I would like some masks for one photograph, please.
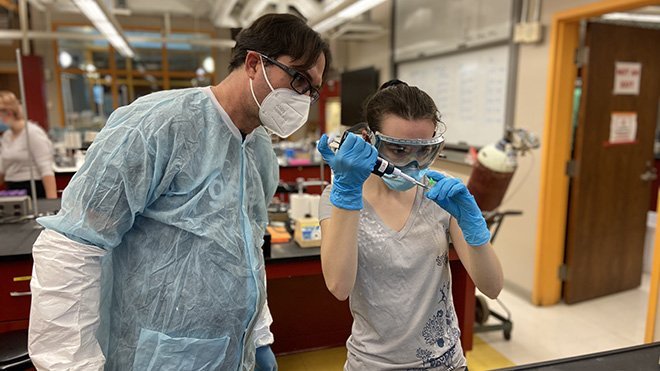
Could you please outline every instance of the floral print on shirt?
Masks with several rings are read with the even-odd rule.
[[[460,331],[457,327],[452,325],[455,316],[453,304],[449,298],[450,283],[448,282],[442,285],[438,304],[440,308],[426,323],[421,334],[424,340],[431,348],[417,348],[416,357],[423,361],[424,365],[428,367],[443,367],[449,370],[452,369],[452,364],[456,351],[456,346],[460,337]],[[437,265],[441,267],[448,263],[447,252],[441,256],[437,256],[436,261]],[[443,354],[439,357],[435,356],[437,351],[434,347],[444,348],[451,345],[451,347]]]

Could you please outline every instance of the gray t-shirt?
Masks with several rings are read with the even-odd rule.
[[[451,292],[451,278],[448,255],[448,236],[450,215],[438,205],[424,197],[422,190],[418,189],[411,214],[401,230],[395,231],[386,226],[366,200],[360,214],[360,222],[357,239],[358,249],[358,267],[355,285],[350,296],[350,307],[354,320],[351,335],[347,341],[348,357],[345,370],[383,370],[408,369],[453,370],[465,367],[466,362],[462,352],[459,329]],[[323,193],[319,207],[319,220],[331,218],[330,186]]]

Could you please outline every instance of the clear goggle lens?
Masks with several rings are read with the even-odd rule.
[[[444,137],[440,135],[430,139],[407,139],[390,137],[379,133],[375,133],[376,141],[376,147],[380,157],[384,158],[397,167],[404,167],[411,164],[416,163],[418,168],[422,169],[429,167],[438,156],[440,152],[444,147]]]

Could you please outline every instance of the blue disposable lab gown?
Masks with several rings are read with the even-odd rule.
[[[208,88],[169,91],[151,94],[115,111],[88,151],[84,165],[73,178],[63,194],[61,211],[55,216],[39,218],[41,224],[76,241],[98,246],[110,252],[111,262],[104,264],[102,289],[108,294],[102,301],[102,329],[97,336],[106,356],[106,370],[227,370],[252,369],[254,364],[253,326],[265,297],[265,270],[261,247],[267,220],[267,204],[274,194],[278,179],[278,166],[269,135],[261,126],[244,139]]]

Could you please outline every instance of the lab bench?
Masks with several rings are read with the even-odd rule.
[[[30,309],[30,282],[32,271],[32,245],[43,228],[32,218],[21,222],[5,224],[0,224],[0,273],[0,296],[3,304],[0,308],[0,333],[8,332],[14,330],[27,329]],[[57,211],[60,206],[60,199],[48,200],[38,200],[39,211],[43,213]]]
[[[273,244],[270,249],[270,256],[266,258],[267,287],[269,307],[274,320],[271,329],[275,336],[275,342],[272,347],[277,354],[283,354],[344,345],[350,333],[352,320],[347,301],[338,301],[327,289],[322,275],[319,248],[300,248],[294,241],[284,244]],[[33,219],[22,223],[0,224],[0,294],[3,304],[0,308],[0,333],[28,328],[30,302],[30,280],[32,272],[31,248],[42,228]],[[474,319],[475,293],[474,285],[452,248],[450,252],[450,264],[452,275],[452,291],[461,333],[461,339],[464,351],[471,350]],[[43,200],[38,203],[41,211],[51,211],[59,208],[59,200]]]

